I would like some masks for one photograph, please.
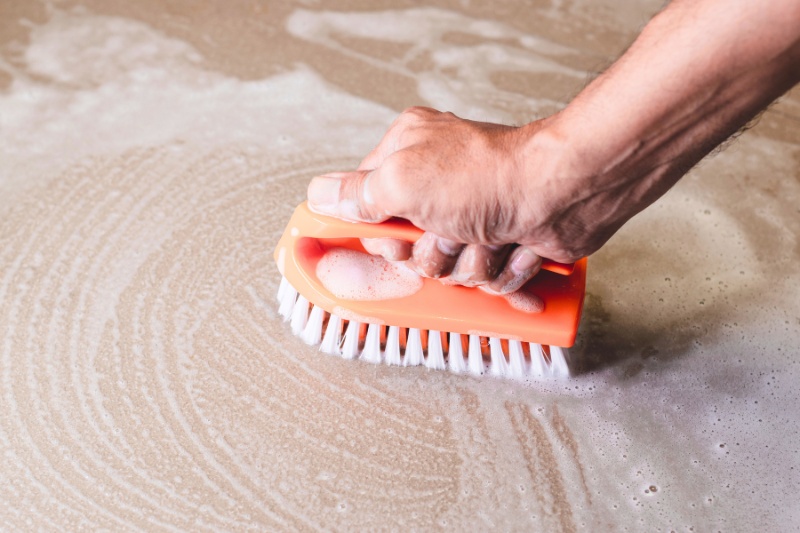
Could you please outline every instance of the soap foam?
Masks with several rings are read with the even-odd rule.
[[[545,38],[520,31],[507,24],[474,18],[449,10],[428,7],[398,11],[356,12],[315,11],[297,8],[287,20],[287,31],[293,36],[415,80],[418,94],[424,102],[438,109],[445,109],[472,119],[509,123],[518,121],[518,113],[547,115],[561,107],[563,103],[540,95],[536,97],[504,90],[493,81],[493,75],[499,72],[522,72],[562,76],[578,83],[586,77],[587,72],[567,66],[561,58],[576,53],[572,48]],[[360,50],[348,48],[335,38],[341,34],[362,39],[372,39],[409,45],[409,49],[402,60],[382,60]],[[468,33],[483,40],[481,45],[454,43],[447,38],[454,33]],[[424,55],[430,63],[422,68],[417,62],[417,58]],[[458,71],[458,80],[445,72]]]
[[[537,313],[543,311],[542,302],[536,296],[523,290],[519,290],[504,296],[512,307],[518,310],[529,313]]]
[[[369,151],[396,114],[384,106],[339,91],[306,65],[298,64],[272,77],[248,81],[237,80],[205,68],[201,54],[186,42],[162,34],[150,27],[129,20],[54,10],[48,24],[32,28],[31,42],[23,54],[25,65],[32,75],[15,77],[8,91],[0,93],[0,128],[14,134],[5,136],[0,146],[0,181],[28,187],[35,180],[18,178],[23,175],[45,176],[75,160],[95,154],[121,153],[140,146],[159,146],[179,139],[200,149],[211,149],[225,143],[249,143],[280,153],[303,153],[308,146],[323,146],[334,128],[339,134],[335,155],[360,155]],[[158,117],[158,127],[153,127],[152,117]],[[81,135],[66,134],[80,130]]]
[[[275,67],[275,77],[249,81],[230,78],[190,59],[191,50],[144,24],[57,10],[45,26],[36,26],[22,56],[33,76],[18,76],[0,96],[0,115],[6,136],[0,148],[3,205],[13,205],[15,189],[58,176],[50,189],[36,189],[3,218],[0,326],[3,391],[1,500],[8,529],[68,529],[78,522],[95,529],[235,529],[373,529],[389,517],[395,528],[473,529],[476,512],[498,529],[571,530],[612,528],[677,530],[784,529],[800,517],[786,490],[798,486],[796,390],[800,307],[797,296],[798,147],[748,133],[732,147],[700,166],[659,202],[636,218],[591,260],[586,309],[575,355],[602,362],[566,383],[540,381],[526,390],[523,384],[345,362],[313,353],[264,309],[270,285],[276,282],[264,236],[278,237],[309,176],[333,170],[324,158],[364,156],[396,113],[342,91],[304,63]],[[406,57],[432,58],[403,70],[427,92],[418,99],[442,108],[450,96],[459,106],[517,123],[542,109],[513,94],[477,92],[471,79],[501,65],[478,60],[479,47],[422,39],[422,16],[394,11],[377,23],[382,12],[343,14],[336,35],[416,32],[399,40],[416,45]],[[392,72],[394,62],[379,57],[371,63],[347,49],[350,76],[358,82]],[[583,10],[570,3],[570,18],[547,19],[572,36],[583,32],[574,22]],[[457,61],[434,51],[458,45],[466,77],[446,72]],[[466,372],[460,341],[450,343],[450,366]],[[449,33],[476,34],[459,14],[446,24]],[[511,28],[503,26],[497,46],[519,48]],[[74,172],[56,173],[66,159],[83,162]]]
[[[400,263],[392,263],[382,258],[346,248],[332,248],[322,257],[317,266],[316,273],[325,288],[340,299],[364,301],[385,300],[409,296],[419,291],[424,284],[421,277]]]

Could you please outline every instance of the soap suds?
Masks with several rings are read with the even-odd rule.
[[[317,265],[316,275],[326,289],[340,299],[363,301],[395,299],[409,296],[419,291],[423,285],[423,279],[401,263],[392,263],[378,256],[373,256],[359,251],[343,248],[332,248],[325,253]]]
[[[526,292],[522,289],[512,293],[504,295],[505,298],[514,309],[529,313],[537,313],[542,311],[543,309],[542,301],[536,296]]]
[[[305,153],[309,146],[323,146],[336,131],[336,156],[351,154],[355,157],[370,150],[396,114],[390,109],[339,91],[300,63],[294,69],[263,80],[239,81],[204,69],[200,55],[186,43],[164,35],[147,26],[129,20],[55,10],[49,23],[32,29],[31,42],[23,54],[30,75],[15,77],[8,92],[0,92],[0,130],[15,132],[0,143],[0,181],[30,187],[32,180],[22,180],[20,176],[45,174],[94,153],[118,153],[137,146],[156,146],[177,140],[207,149],[224,143],[254,143],[276,153]]]
[[[379,529],[618,530],[779,530],[800,520],[786,488],[798,486],[798,364],[800,266],[796,258],[800,196],[798,145],[757,136],[763,123],[698,168],[657,204],[639,215],[590,260],[587,304],[575,357],[590,370],[566,382],[515,383],[345,361],[308,348],[278,319],[274,299],[280,277],[272,259],[273,247],[312,175],[350,168],[375,145],[397,112],[365,99],[386,85],[385,72],[405,76],[422,92],[397,96],[518,124],[550,105],[533,84],[526,95],[491,90],[493,69],[537,69],[565,96],[584,78],[553,70],[547,60],[579,72],[593,68],[597,47],[559,50],[541,47],[572,35],[602,44],[612,54],[645,19],[641,2],[626,4],[624,28],[601,25],[611,1],[533,6],[523,14],[502,2],[450,11],[313,11],[306,2],[300,23],[262,14],[296,62],[274,66],[270,78],[244,81],[213,71],[190,44],[155,29],[166,18],[159,4],[143,0],[136,6],[153,24],[50,7],[52,18],[0,52],[14,55],[11,83],[0,92],[0,125],[6,134],[0,144],[0,265],[0,502],[0,521],[10,530],[375,530]],[[321,57],[365,91],[349,93],[303,62]],[[362,53],[352,46],[355,41],[407,45],[409,54],[383,58],[377,45]],[[539,24],[553,27],[532,40],[520,33]],[[483,26],[473,9],[491,9]]]
[[[299,8],[287,19],[287,30],[296,37],[321,45],[379,68],[413,78],[416,82],[419,95],[431,106],[474,119],[509,123],[517,120],[510,108],[524,110],[528,114],[545,114],[561,107],[562,103],[550,99],[506,92],[492,82],[493,72],[506,71],[558,75],[574,79],[576,84],[585,78],[586,72],[565,66],[559,59],[575,52],[571,48],[540,37],[524,33],[506,24],[473,18],[445,9],[427,7],[394,11],[358,12],[314,11]],[[363,39],[385,40],[409,45],[410,49],[401,60],[381,60],[367,53],[349,48],[338,41],[335,36],[343,34]],[[447,36],[455,33],[469,35],[478,40],[480,44],[462,45],[448,41]],[[424,55],[431,64],[422,70],[412,66],[413,62]],[[456,69],[457,77],[442,74]]]

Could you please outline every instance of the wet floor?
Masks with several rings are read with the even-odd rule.
[[[397,113],[409,104],[429,105],[471,118],[521,124],[559,109],[623,50],[662,2],[479,2],[438,0],[424,7],[405,1],[159,2],[10,0],[0,5],[0,504],[0,524],[7,530],[248,530],[363,529],[716,531],[785,530],[800,522],[800,507],[790,495],[800,484],[800,392],[800,96],[797,90],[769,109],[754,128],[702,164],[653,207],[639,215],[590,260],[587,302],[575,355],[582,372],[569,382],[521,383],[346,361],[320,354],[296,339],[279,319],[274,299],[279,280],[271,252],[313,174],[351,168],[372,148]]]

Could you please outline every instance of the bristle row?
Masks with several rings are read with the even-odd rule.
[[[292,332],[309,345],[320,345],[320,351],[349,359],[359,358],[372,363],[385,363],[390,365],[421,366],[438,370],[448,369],[454,373],[488,374],[523,379],[563,378],[569,376],[568,351],[564,348],[476,335],[472,334],[464,336],[460,334],[362,323],[333,315],[310,303],[283,278],[278,292],[279,313],[290,325]]]

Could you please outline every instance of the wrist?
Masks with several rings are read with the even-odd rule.
[[[592,194],[594,170],[586,159],[581,158],[583,146],[580,141],[580,132],[562,118],[562,114],[558,113],[545,119],[533,122],[519,128],[520,140],[516,154],[517,160],[516,183],[518,188],[517,197],[520,203],[518,211],[522,226],[530,232],[539,234],[539,229],[556,222],[568,212],[571,204],[578,202]]]

